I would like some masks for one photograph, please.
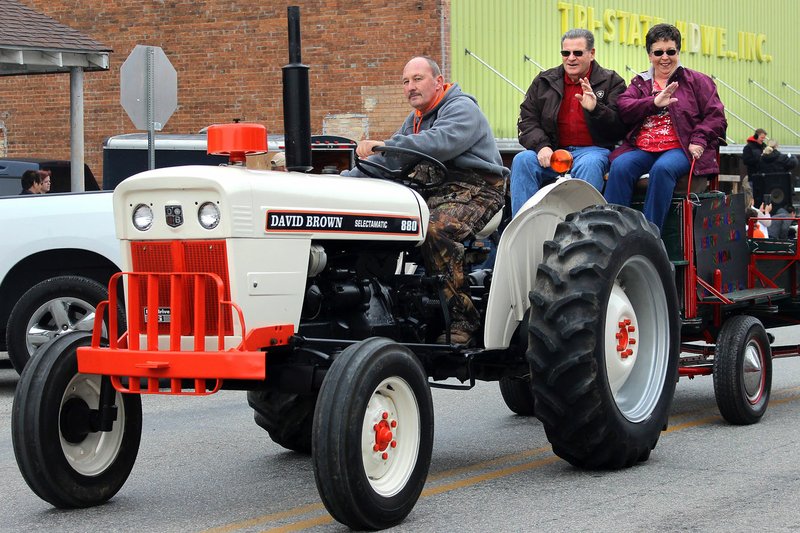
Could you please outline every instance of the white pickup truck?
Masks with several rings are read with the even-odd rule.
[[[20,373],[34,350],[40,345],[65,332],[91,328],[94,322],[94,308],[98,302],[106,299],[108,280],[113,273],[120,271],[121,260],[119,242],[115,237],[111,191],[0,197],[0,209],[4,222],[0,227],[0,351],[7,350],[12,365]]]

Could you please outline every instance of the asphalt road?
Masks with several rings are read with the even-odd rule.
[[[770,409],[758,425],[733,427],[721,420],[714,399],[711,377],[679,381],[669,426],[648,462],[624,471],[584,472],[553,456],[539,421],[515,416],[505,407],[496,384],[484,383],[467,392],[434,390],[436,430],[431,472],[424,494],[407,520],[393,531],[649,531],[794,531],[800,528],[800,386],[800,359],[776,360]],[[9,423],[16,376],[6,360],[0,361],[0,531],[197,531],[240,532],[263,531],[346,531],[326,513],[317,495],[310,459],[276,447],[254,423],[243,392],[223,392],[207,398],[143,397],[144,427],[139,458],[126,485],[108,504],[85,510],[57,511],[34,495],[23,481],[14,461]]]

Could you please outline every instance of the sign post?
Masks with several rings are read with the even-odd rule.
[[[160,131],[177,108],[177,73],[164,52],[160,47],[137,45],[122,65],[120,72],[120,102],[136,128],[148,131],[148,169],[155,169],[154,140],[155,131]]]

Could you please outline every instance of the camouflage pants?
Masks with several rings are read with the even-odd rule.
[[[431,191],[426,200],[430,211],[428,234],[422,246],[422,255],[426,270],[432,275],[442,275],[444,279],[444,293],[449,305],[451,316],[451,329],[471,333],[480,328],[480,317],[469,296],[469,286],[464,271],[464,241],[471,237],[487,223],[504,206],[505,180],[499,178],[495,184],[491,184],[475,172],[467,171],[450,172],[456,181],[449,181]]]

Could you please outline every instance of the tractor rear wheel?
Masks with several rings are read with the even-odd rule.
[[[673,269],[657,231],[639,212],[623,206],[592,206],[570,216],[558,225],[552,241],[546,242],[531,297],[528,358],[532,368],[536,413],[541,420],[555,453],[575,466],[591,469],[623,468],[647,459],[666,424],[676,384],[679,349],[679,311]]]
[[[116,418],[110,431],[95,430],[102,378],[98,375],[80,374],[77,369],[77,348],[91,344],[91,332],[73,332],[61,336],[41,348],[26,365],[16,389],[11,418],[13,449],[23,478],[38,496],[58,508],[74,508],[94,506],[106,501],[119,491],[131,472],[138,453],[142,426],[141,399],[139,395],[115,393]]]
[[[337,357],[326,375],[321,388],[314,417],[312,457],[317,488],[327,509],[336,520],[354,529],[384,529],[400,523],[412,510],[423,488],[430,464],[433,441],[433,406],[426,372],[415,355],[407,348],[384,338],[370,338],[347,348]]]
[[[713,365],[713,378],[716,401],[723,418],[731,424],[745,425],[757,423],[767,410],[771,390],[772,372],[772,356],[768,336],[761,322],[756,318],[745,315],[737,315],[726,320],[717,336],[715,355]]]
[[[268,432],[274,442],[287,449],[305,454],[310,454],[312,445],[312,427],[313,417],[317,396],[313,394],[304,395],[273,390],[248,391],[248,403],[254,410],[254,419],[257,424]]]

